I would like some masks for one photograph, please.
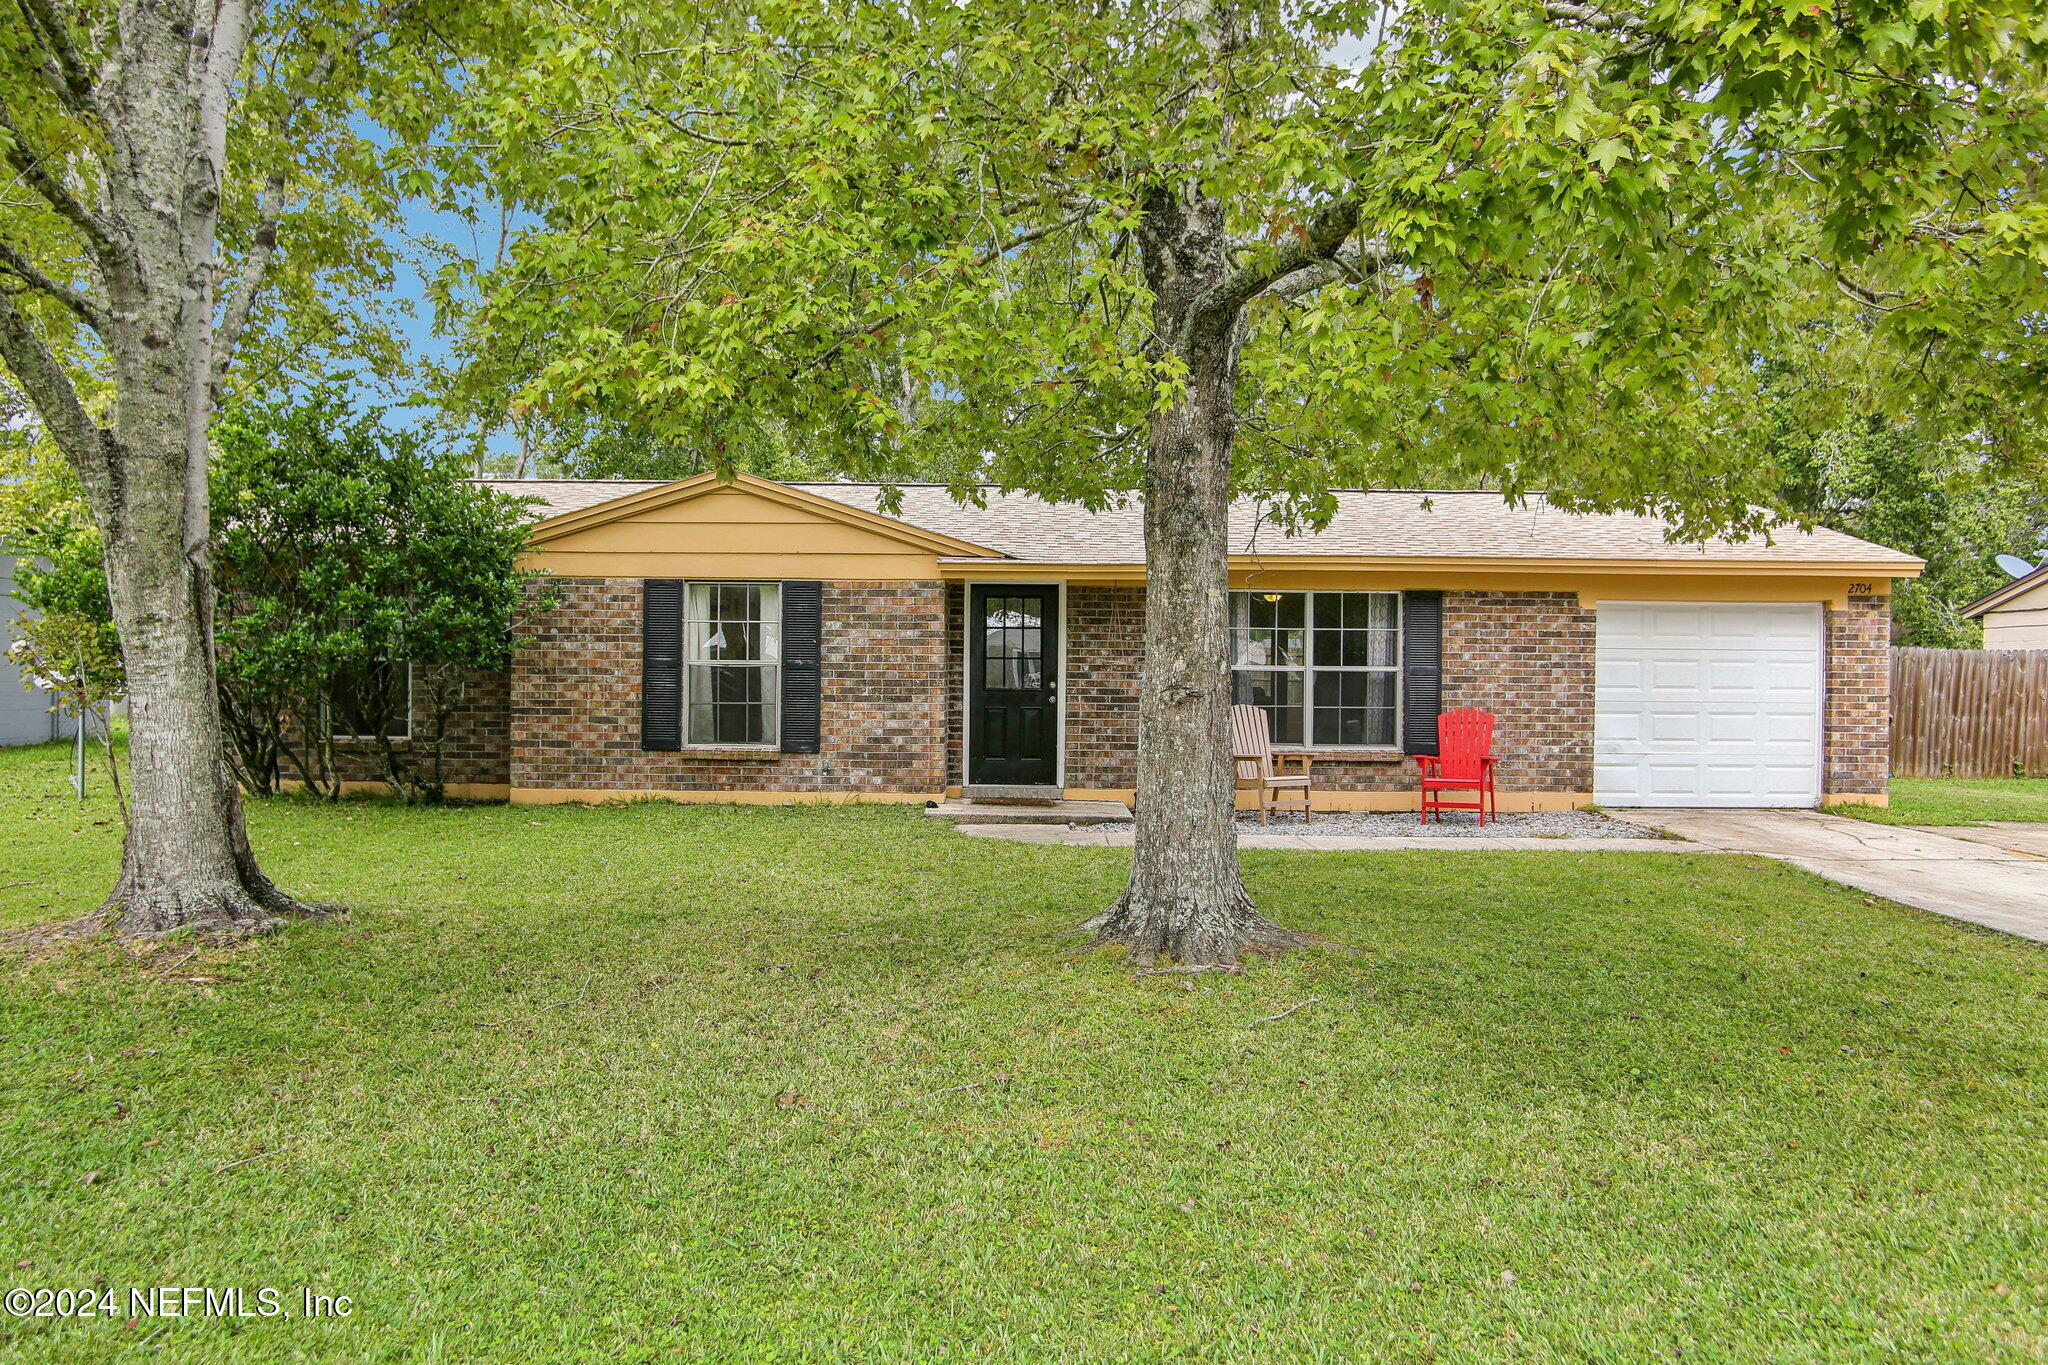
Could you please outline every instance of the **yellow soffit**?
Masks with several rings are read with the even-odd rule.
[[[741,490],[768,501],[807,511],[829,520],[872,531],[939,556],[972,556],[985,560],[1002,558],[998,551],[848,505],[838,501],[741,472],[725,479],[714,473],[707,473],[535,522],[528,539],[531,547],[654,509],[669,506],[726,488]]]
[[[1870,579],[1919,577],[1925,562],[1911,557],[1890,561],[1741,560],[1691,561],[1672,559],[1586,559],[1482,556],[1426,556],[1300,555],[1253,557],[1232,554],[1231,570],[1258,570],[1273,574],[1292,570],[1448,573],[1569,574],[1757,576],[1791,576]],[[1090,563],[948,557],[940,559],[940,571],[950,577],[967,577],[992,570],[1010,576],[1025,573],[1084,576],[1098,574],[1143,575],[1144,563],[1110,562]]]

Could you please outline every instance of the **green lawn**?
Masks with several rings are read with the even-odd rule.
[[[1829,808],[1835,813],[1887,824],[1918,825],[1966,825],[1994,821],[2048,821],[2048,779],[1929,779],[1893,778],[1891,784],[1891,802],[1887,807],[1841,806]]]
[[[681,807],[405,809],[270,803],[251,808],[258,845],[281,882],[357,912],[230,952],[163,951],[147,969],[104,945],[6,965],[0,992],[0,1247],[14,1285],[270,1287],[352,1296],[347,1320],[0,1321],[0,1357],[24,1361],[171,1360],[528,1361],[532,1359],[1310,1361],[2038,1359],[2048,1348],[2048,965],[2043,948],[1897,908],[1762,860],[1663,854],[1250,854],[1254,893],[1281,918],[1363,950],[1300,954],[1236,978],[1134,977],[1109,955],[1072,956],[1062,930],[1114,893],[1120,853],[968,840],[904,810]],[[110,877],[117,841],[105,807],[65,796],[59,752],[0,754],[0,922],[19,923],[88,907]]]

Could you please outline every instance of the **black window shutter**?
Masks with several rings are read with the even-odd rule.
[[[781,586],[782,622],[781,752],[812,754],[820,752],[821,726],[821,687],[822,583],[818,581],[784,581]]]
[[[1402,747],[1406,754],[1436,754],[1438,750],[1438,721],[1442,697],[1442,593],[1438,591],[1412,591],[1402,594]]]
[[[645,580],[643,603],[643,628],[642,748],[648,750],[677,750],[682,747],[683,631],[684,583],[679,580]]]

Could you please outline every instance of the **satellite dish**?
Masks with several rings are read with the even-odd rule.
[[[2012,578],[2016,579],[2033,572],[2035,567],[2019,557],[2008,554],[1998,554],[1993,557],[1996,564]]]

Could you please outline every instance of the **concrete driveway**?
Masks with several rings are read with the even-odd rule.
[[[1806,810],[1740,810],[1676,809],[1628,812],[1630,821],[1658,827],[1707,847],[1779,858],[1838,882],[1918,908],[2048,943],[2048,825],[2007,823],[1952,827],[1889,826]]]

